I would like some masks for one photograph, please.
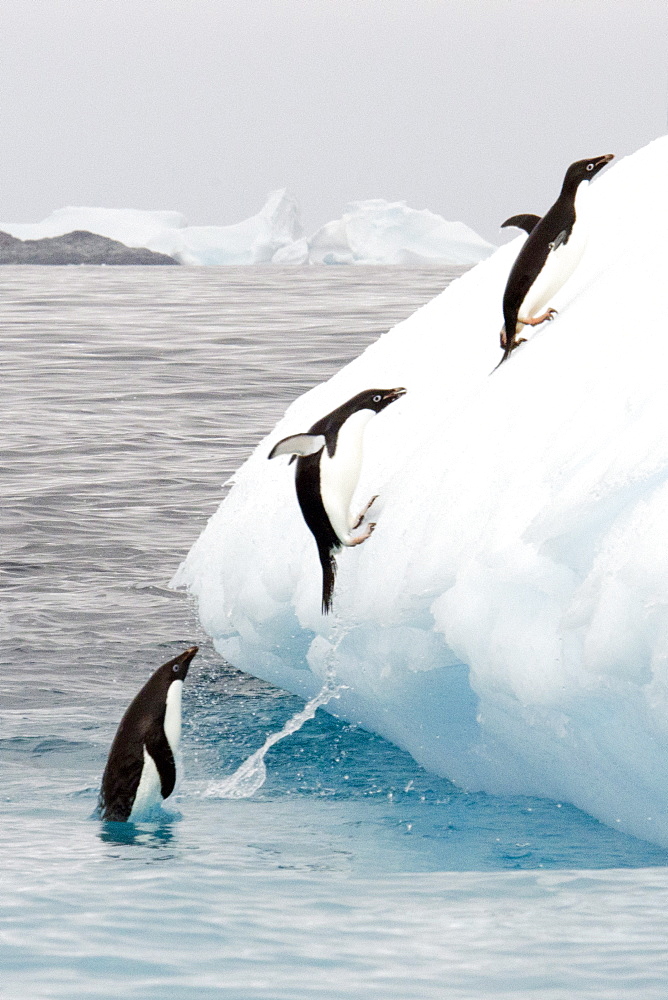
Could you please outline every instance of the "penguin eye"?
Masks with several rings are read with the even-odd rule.
[[[180,666],[179,664],[175,664],[173,667],[173,671],[176,672],[178,672],[180,668]]]
[[[372,397],[372,401],[376,403],[380,402],[382,400],[382,396],[381,394],[377,394]]]
[[[594,164],[592,163],[588,163],[586,167],[586,170],[589,171],[593,170]]]

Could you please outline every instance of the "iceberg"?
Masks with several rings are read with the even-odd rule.
[[[0,223],[0,231],[22,240],[36,240],[66,235],[74,231],[85,231],[120,242],[128,247],[148,249],[172,257],[181,264],[209,266],[265,264],[329,264],[333,263],[418,264],[430,263],[473,264],[490,255],[495,249],[462,222],[448,222],[427,210],[419,211],[408,208],[403,202],[390,203],[380,199],[353,203],[341,219],[328,223],[309,238],[303,237],[299,209],[295,198],[283,188],[270,192],[260,212],[248,219],[230,226],[189,226],[179,212],[79,207],[67,207],[55,211],[40,223]]]
[[[141,247],[173,257],[182,264],[201,265],[216,265],[269,263],[277,250],[296,241],[301,234],[298,205],[284,188],[270,193],[261,211],[251,218],[230,226],[187,226],[185,218],[179,212],[77,207],[60,208],[41,222],[32,224],[0,223],[0,231],[23,240],[33,240],[63,235],[80,229],[118,241],[129,247]]]
[[[405,202],[389,202],[382,199],[351,202],[341,219],[329,222],[308,239],[302,239],[277,251],[273,259],[273,263],[308,264],[387,264],[402,265],[434,263],[463,264],[475,264],[489,256],[496,248],[481,237],[462,222],[449,222],[428,210],[416,210],[407,206]]]
[[[298,206],[294,198],[283,188],[270,193],[264,206],[258,214],[237,224],[223,227],[213,226],[196,226],[167,230],[151,238],[147,245],[149,249],[174,256],[182,264],[211,266],[222,265],[245,265],[270,263],[275,253],[283,247],[291,244],[301,236]]]
[[[0,223],[0,231],[22,240],[35,240],[61,236],[76,231],[87,231],[119,242],[131,247],[146,247],[150,241],[166,230],[174,230],[186,226],[185,218],[179,212],[83,207],[64,207],[53,212],[47,218],[37,223]]]
[[[502,296],[507,276],[524,236],[503,247],[378,340],[334,377],[298,398],[234,477],[234,485],[171,581],[196,595],[201,620],[220,654],[239,668],[305,697],[313,697],[332,670],[342,690],[335,713],[375,731],[411,753],[420,764],[470,790],[542,796],[572,803],[609,825],[665,846],[668,842],[668,344],[663,300],[668,271],[668,136],[610,167],[585,192],[590,239],[580,265],[551,303],[559,312],[553,322],[538,328],[498,371]],[[355,393],[370,386],[407,386],[407,395],[368,424],[364,468],[352,506],[359,509],[374,493],[377,528],[365,545],[340,552],[333,616],[321,616],[319,566],[315,547],[296,504],[292,468],[266,459],[274,442],[305,427]]]

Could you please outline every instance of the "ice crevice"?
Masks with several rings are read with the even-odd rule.
[[[664,304],[668,258],[668,138],[662,138],[609,168],[587,190],[588,246],[580,265],[552,303],[559,313],[552,323],[529,332],[529,338],[497,372],[502,294],[510,267],[524,237],[504,246],[387,334],[327,382],[298,398],[235,476],[235,484],[177,572],[173,584],[187,586],[198,600],[200,618],[221,654],[238,667],[310,699],[319,691],[332,650],[337,684],[346,685],[331,710],[385,736],[410,752],[419,763],[465,787],[496,793],[541,795],[573,803],[603,822],[668,846],[668,335]],[[319,567],[315,547],[296,502],[292,469],[266,458],[276,440],[301,430],[363,388],[405,385],[408,393],[367,425],[364,468],[352,508],[361,507],[376,492],[376,531],[366,544],[340,553],[334,602],[341,635],[320,612]]]

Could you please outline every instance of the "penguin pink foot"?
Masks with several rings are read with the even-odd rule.
[[[522,325],[538,326],[544,322],[551,322],[556,314],[557,316],[557,310],[553,308],[549,308],[540,316],[529,319],[523,319],[519,317],[517,318],[516,322]]]
[[[509,353],[516,348],[521,344],[526,342],[526,338],[516,338],[508,347],[506,338],[505,327],[501,329],[500,338],[500,345],[503,350],[507,350]]]
[[[376,526],[376,522],[370,522],[366,528],[366,532],[362,535],[355,538],[348,542],[349,547],[357,546],[367,540],[373,532]]]
[[[363,509],[359,515],[355,522],[352,526],[352,530],[355,530],[360,527],[366,514],[369,510],[375,501],[378,497],[378,495],[374,495]]]

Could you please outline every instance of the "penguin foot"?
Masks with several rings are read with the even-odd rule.
[[[524,325],[536,326],[548,321],[552,321],[555,315],[557,315],[557,310],[550,308],[544,313],[537,317],[529,319],[523,319],[518,317],[517,323]]]
[[[361,544],[369,538],[376,526],[376,522],[372,522],[367,525],[365,534],[350,540],[347,544],[351,547]]]
[[[353,525],[351,530],[355,530],[361,526],[364,517],[372,505],[378,497],[378,495],[374,495],[363,509]]]

